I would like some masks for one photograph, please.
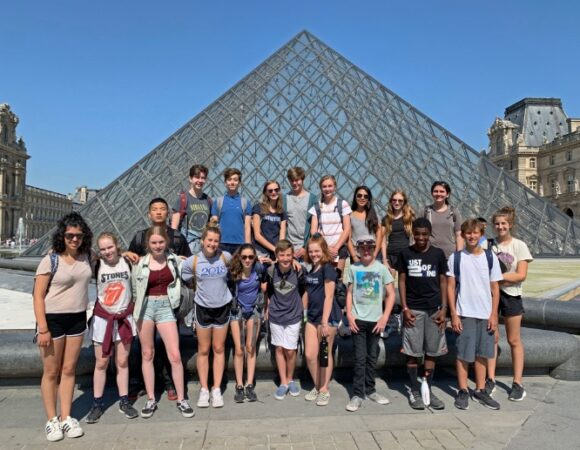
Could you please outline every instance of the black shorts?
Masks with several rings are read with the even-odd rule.
[[[339,249],[338,254],[339,259],[345,259],[349,256],[349,252],[347,247],[348,246],[344,245]]]
[[[52,313],[46,314],[47,325],[53,339],[58,339],[65,336],[70,337],[78,336],[84,334],[87,329],[87,316],[86,312],[79,312],[77,313]]]
[[[501,315],[505,317],[514,316],[518,316],[523,315],[525,311],[523,305],[521,296],[512,296],[500,290],[499,307],[499,311]]]
[[[388,254],[387,257],[388,263],[391,268],[395,270],[396,270],[398,266],[399,254]]]
[[[194,319],[196,327],[205,328],[221,328],[228,325],[230,320],[231,302],[217,308],[208,308],[194,303]]]

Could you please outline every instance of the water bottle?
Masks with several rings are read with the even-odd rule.
[[[320,344],[319,353],[319,366],[322,367],[328,367],[329,357],[329,353],[328,342],[326,338],[327,337],[322,337]]]
[[[430,404],[430,394],[429,385],[425,376],[422,378],[421,387],[421,395],[423,402],[425,406],[429,406]]]

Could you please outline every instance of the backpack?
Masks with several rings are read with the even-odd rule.
[[[453,253],[454,257],[453,271],[456,283],[456,293],[460,292],[459,291],[460,279],[460,267],[461,255],[462,251],[457,251]],[[488,248],[484,250],[488,266],[489,272],[490,277],[493,266],[493,255],[492,250]]]
[[[188,287],[185,283],[181,283],[180,305],[175,309],[175,314],[178,321],[181,320],[185,321],[187,326],[191,325],[185,320],[190,314],[194,307],[194,300],[197,282],[196,279],[196,271],[199,257],[197,254],[193,256],[192,265],[192,274],[191,287]],[[226,264],[228,264],[222,251],[220,254],[220,259]],[[177,265],[175,265],[176,274],[178,273],[177,269]]]
[[[221,196],[216,199],[218,221],[221,217],[221,213],[224,201],[224,196]],[[246,214],[246,210],[248,203],[248,201],[246,197],[242,195],[240,195],[241,206],[242,210],[242,218],[245,218]]]
[[[337,200],[336,205],[333,211],[338,213],[340,217],[343,228],[344,230],[344,217],[342,214],[343,208],[342,204],[343,200],[337,196]],[[322,213],[321,208],[321,202],[317,201],[314,205],[315,210],[318,222],[318,230],[315,231],[322,231],[321,218]]]
[[[49,253],[50,263],[50,267],[51,265],[48,283],[45,294],[49,291],[51,283],[58,268],[59,263],[58,254],[54,252]],[[35,328],[35,333],[33,339],[33,343],[36,344],[37,340],[37,331],[38,327],[36,323]],[[34,295],[34,291],[36,280],[36,276],[33,282],[32,295]]]
[[[93,277],[96,280],[98,280],[98,273],[101,266],[101,258],[100,258],[96,260]],[[132,264],[130,260],[125,256],[122,256],[126,263],[129,268],[129,272],[131,272]]]
[[[305,247],[310,236],[311,221],[308,217],[305,222],[304,237],[304,245]],[[317,204],[317,199],[316,195],[310,192],[308,202],[307,211]],[[289,194],[285,193],[282,198],[283,202],[283,210],[288,213],[287,202],[287,198]]]
[[[182,229],[184,219],[187,215],[187,191],[181,191],[179,195],[179,199],[180,203],[179,212],[180,217],[179,221],[178,230]],[[211,216],[211,211],[213,203],[212,199],[206,193],[202,193],[200,200],[206,200],[208,204],[209,212],[209,216]]]

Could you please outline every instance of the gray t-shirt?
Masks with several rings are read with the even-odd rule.
[[[299,197],[290,193],[287,194],[287,214],[288,218],[287,225],[287,238],[293,245],[295,250],[296,250],[304,246],[305,232],[306,221],[308,217],[308,207],[310,194],[304,190],[304,195]]]
[[[432,233],[430,241],[433,246],[443,250],[447,259],[456,249],[455,244],[456,240],[455,235],[456,231],[461,231],[462,218],[458,209],[450,206],[443,212],[437,212],[430,206],[426,208],[425,218],[431,221],[432,227]]]
[[[194,301],[198,305],[209,308],[218,308],[227,304],[232,300],[232,296],[227,284],[227,277],[228,271],[224,258],[228,263],[231,259],[231,255],[227,252],[223,252],[224,259],[218,255],[208,258],[201,251],[195,255],[188,258],[183,262],[181,270],[181,277],[183,281],[189,284],[193,276],[192,272],[194,259],[197,255],[196,274],[196,289]]]
[[[267,272],[268,294],[269,299],[268,308],[268,316],[270,322],[278,325],[285,326],[291,325],[300,322],[303,316],[302,294],[304,289],[304,276],[302,271],[298,273],[292,269],[285,273],[281,273],[278,268],[277,263]]]
[[[210,199],[204,192],[201,198],[193,197],[190,192],[186,192],[186,206],[185,210],[186,214],[182,223],[180,233],[186,238],[188,243],[201,238],[202,233],[208,222],[210,217]],[[173,207],[173,212],[180,212],[181,198],[179,195]]]
[[[367,240],[369,239],[376,240],[375,232],[369,233],[364,219],[359,219],[353,214],[351,214],[351,230],[352,242],[356,247],[356,242],[360,240]]]

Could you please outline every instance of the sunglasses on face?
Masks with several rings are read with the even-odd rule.
[[[81,240],[84,238],[84,234],[82,233],[65,233],[64,235],[65,239],[70,240],[75,240],[73,239]]]
[[[273,189],[267,189],[267,193],[271,194],[272,193],[278,193],[280,192],[280,188],[277,188]]]
[[[358,199],[369,199],[369,195],[365,194],[357,194],[356,197]]]
[[[244,260],[254,260],[255,258],[255,256],[253,255],[241,255],[241,259]]]
[[[404,199],[391,199],[391,202],[394,203],[404,203]]]
[[[368,248],[373,247],[375,246],[375,242],[371,240],[366,240],[368,241],[361,241],[357,242],[357,247],[360,248]]]

